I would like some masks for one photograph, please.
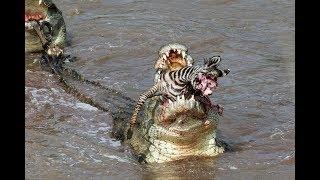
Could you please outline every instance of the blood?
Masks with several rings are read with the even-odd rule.
[[[44,19],[44,14],[40,12],[35,12],[33,13],[28,11],[28,12],[25,13],[25,21],[39,20]]]
[[[169,97],[168,99],[167,95],[163,95],[161,98],[161,105],[165,108],[169,106]]]
[[[222,116],[224,108],[220,105],[219,104],[215,104],[210,100],[209,96],[195,96],[195,99],[202,104],[205,111],[206,112],[208,112],[208,110],[212,110],[216,112]]]
[[[213,78],[212,76],[200,73],[199,75],[198,73],[196,88],[197,89],[201,91],[203,95],[211,95],[214,89],[218,86],[217,79],[218,78]]]

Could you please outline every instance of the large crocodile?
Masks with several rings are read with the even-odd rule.
[[[94,81],[88,80],[76,71],[67,67],[64,63],[65,56],[61,53],[56,56],[48,55],[46,51],[43,56],[43,62],[46,62],[53,71],[60,79],[66,90],[68,92],[76,96],[82,101],[92,105],[111,114],[114,120],[113,133],[114,137],[124,142],[132,147],[140,162],[157,163],[167,162],[182,159],[191,156],[197,156],[212,157],[224,152],[223,143],[216,138],[216,134],[220,113],[211,108],[213,104],[207,96],[200,96],[195,94],[195,98],[178,98],[177,101],[166,104],[162,103],[161,96],[156,96],[148,99],[143,107],[141,112],[138,117],[137,125],[132,130],[132,136],[129,138],[126,137],[130,124],[129,120],[134,104],[133,100],[120,93],[115,90],[108,88]],[[158,81],[157,75],[163,70],[172,70],[181,68],[187,66],[192,66],[194,60],[187,53],[187,47],[177,44],[173,46],[170,44],[160,49],[159,54],[159,58],[155,65],[156,71],[155,83]],[[165,64],[173,66],[162,66],[158,64],[166,65]],[[45,36],[40,33],[39,37]]]
[[[223,110],[220,105],[214,105],[210,98],[194,92],[192,96],[188,98],[184,96],[179,97],[174,101],[164,101],[162,95],[149,98],[145,103],[138,117],[137,125],[130,129],[128,137],[124,137],[124,141],[131,145],[140,160],[149,163],[160,163],[183,159],[190,156],[212,157],[224,152],[227,145],[216,137],[217,130],[219,119]],[[159,71],[167,70],[171,71],[180,69],[184,67],[193,65],[193,59],[187,53],[187,48],[179,44],[170,44],[159,49],[159,58],[154,67]],[[123,127],[128,128],[127,122],[123,121],[114,124],[120,131],[127,131]],[[155,82],[159,81],[158,77],[159,73],[155,74]],[[217,79],[212,83],[218,84]],[[117,134],[124,134],[122,132]]]
[[[129,120],[134,106],[134,101],[123,94],[84,77],[76,71],[67,67],[60,61],[55,61],[56,63],[53,68],[56,75],[58,75],[67,92],[71,93],[79,99],[111,114],[114,120],[113,131],[113,137],[132,147],[134,156],[135,154],[140,162],[155,163],[167,162],[186,158],[192,156],[212,157],[224,152],[228,145],[216,137],[218,123],[221,115],[219,111],[209,108],[213,104],[207,96],[203,97],[195,95],[195,98],[179,98],[171,104],[163,104],[160,96],[156,96],[148,99],[142,108],[141,112],[139,113],[136,126],[132,129],[133,133],[130,139],[126,137],[128,129],[130,126]],[[182,58],[185,62],[188,58]]]
[[[56,45],[62,48],[66,42],[66,28],[62,13],[51,0],[25,0],[25,52],[38,52],[43,50],[42,44],[37,34],[33,28],[31,24],[34,20],[40,21],[46,21],[50,23],[52,27],[52,44]]]

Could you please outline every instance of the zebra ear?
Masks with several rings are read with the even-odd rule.
[[[218,66],[221,60],[221,57],[219,56],[214,56],[208,59],[205,59],[204,64],[206,68],[210,68]]]
[[[208,63],[208,59],[207,58],[203,58],[204,62],[205,67]]]
[[[214,56],[209,59],[212,61],[213,65],[217,66],[217,64],[218,66],[221,60],[221,57],[219,56]]]

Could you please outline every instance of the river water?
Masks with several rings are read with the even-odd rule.
[[[119,142],[110,137],[112,119],[109,114],[87,104],[81,102],[63,90],[55,76],[38,68],[37,54],[26,54],[25,117],[25,171],[27,179],[201,179],[295,179],[295,82],[294,78],[295,68],[295,9],[293,0],[214,0],[175,1],[93,0],[67,1],[58,0],[54,1],[63,13],[67,26],[69,42],[66,52],[78,57],[78,61],[73,63],[73,67],[86,77],[122,92],[131,98],[137,99],[138,95],[153,84],[153,66],[157,56],[157,50],[163,45],[173,42],[179,42],[187,46],[192,57],[200,63],[203,57],[222,55],[221,67],[231,68],[231,73],[220,80],[220,86],[211,99],[225,107],[224,115],[219,125],[222,137],[237,149],[233,152],[225,153],[215,158],[201,159],[191,159],[166,164],[148,165],[140,165]]]

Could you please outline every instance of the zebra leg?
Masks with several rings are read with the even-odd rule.
[[[130,126],[127,132],[127,139],[131,139],[133,133],[132,130],[134,126],[136,123],[138,114],[141,108],[147,99],[155,95],[158,90],[159,84],[160,83],[156,83],[155,85],[151,87],[148,91],[140,95],[139,99],[137,103],[133,112],[133,114],[130,121]]]

